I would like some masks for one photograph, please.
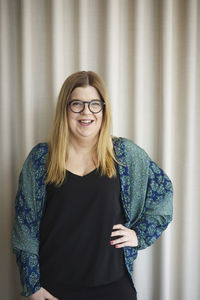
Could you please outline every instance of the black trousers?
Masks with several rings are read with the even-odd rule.
[[[137,300],[137,293],[135,287],[133,286],[128,274],[127,273],[124,277],[119,280],[109,284],[97,287],[83,288],[85,289],[74,291],[69,291],[68,295],[64,298],[59,298],[59,300]]]

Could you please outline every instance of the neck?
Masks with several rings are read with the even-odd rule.
[[[78,139],[73,138],[73,136],[70,136],[69,139],[69,151],[71,154],[84,155],[88,155],[93,154],[94,151],[93,150],[95,145],[97,141],[97,137],[96,139],[93,138],[89,139],[85,138],[77,140]]]

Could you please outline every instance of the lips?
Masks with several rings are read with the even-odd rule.
[[[89,119],[80,119],[79,122],[88,123],[90,123],[94,121],[95,120]]]
[[[81,119],[77,121],[83,126],[88,126],[93,123],[94,120],[88,119]]]

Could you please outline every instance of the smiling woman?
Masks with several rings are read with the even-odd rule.
[[[144,249],[156,241],[172,220],[172,200],[173,190],[171,181],[162,169],[149,157],[147,153],[132,141],[122,137],[115,137],[111,135],[111,112],[109,99],[104,82],[99,75],[91,71],[81,71],[73,74],[66,79],[59,94],[54,121],[52,125],[49,141],[37,144],[30,152],[24,163],[19,179],[19,185],[15,203],[16,214],[12,234],[12,247],[17,259],[23,290],[21,294],[32,300],[45,299],[58,300],[87,300],[94,299],[111,300],[137,300],[137,294],[132,276],[133,272],[133,262],[136,258],[138,250]]]
[[[74,89],[71,95],[71,99],[68,106],[71,109],[68,109],[68,121],[70,133],[70,138],[72,142],[73,137],[78,140],[83,136],[92,138],[94,142],[97,141],[98,135],[100,130],[103,117],[103,110],[102,112],[103,106],[98,91],[92,86],[87,86],[85,87],[78,87]],[[86,128],[88,130],[83,130],[82,128]]]
[[[113,147],[110,133],[111,129],[111,109],[108,94],[103,79],[97,74],[91,71],[86,72],[85,71],[72,74],[64,82],[59,95],[54,122],[52,128],[49,144],[49,148],[48,173],[46,183],[51,183],[62,184],[66,176],[65,168],[77,174],[83,175],[97,167],[101,173],[110,177],[117,174],[114,165],[116,158],[113,151]]]

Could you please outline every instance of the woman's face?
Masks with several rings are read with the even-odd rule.
[[[81,138],[88,138],[93,139],[97,137],[99,133],[101,127],[103,116],[103,110],[102,110],[98,113],[93,113],[89,110],[87,102],[83,111],[79,113],[76,113],[72,112],[70,108],[68,106],[68,124],[70,133],[70,137],[71,135],[76,138],[80,139]],[[78,87],[73,90],[70,100],[77,99],[85,101],[89,101],[89,102],[94,99],[101,99],[99,94],[97,90],[92,86],[88,86],[86,87]],[[84,124],[79,121],[81,120],[92,120],[92,122],[88,124]]]

